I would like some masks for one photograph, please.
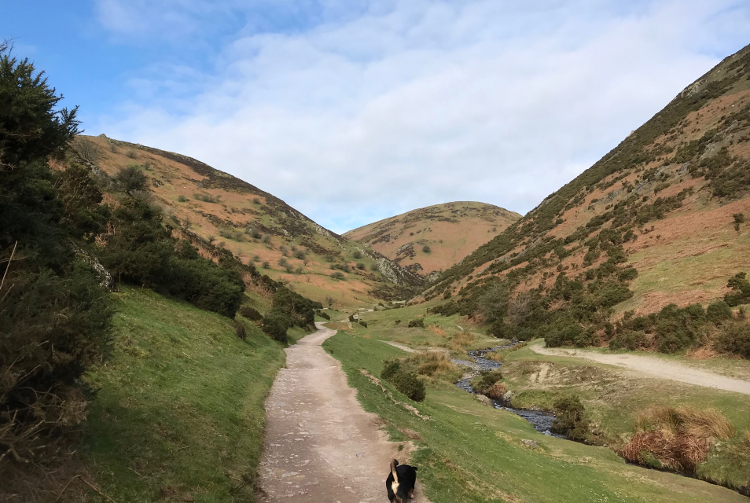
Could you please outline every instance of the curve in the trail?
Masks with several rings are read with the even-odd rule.
[[[528,346],[536,353],[545,355],[574,357],[625,368],[652,377],[676,381],[689,384],[750,395],[750,382],[744,380],[727,377],[706,371],[689,367],[678,363],[665,361],[655,357],[627,354],[605,354],[588,351],[551,348],[547,348],[536,344]]]
[[[382,422],[378,416],[364,411],[356,398],[356,391],[349,387],[339,362],[324,351],[320,344],[337,332],[317,323],[318,331],[303,338],[295,345],[287,348],[286,368],[279,371],[266,402],[266,418],[265,447],[259,470],[259,482],[262,502],[316,503],[325,502],[355,503],[387,500],[385,481],[388,474],[390,460],[396,458],[403,461],[404,451],[399,452],[396,444],[388,441],[386,435],[380,428]],[[427,502],[418,486],[416,502]]]

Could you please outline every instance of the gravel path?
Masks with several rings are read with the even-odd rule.
[[[337,332],[317,324],[319,331],[301,339],[297,344],[286,349],[286,368],[280,370],[266,402],[266,419],[265,446],[259,470],[262,502],[281,502],[350,503],[387,501],[385,483],[391,458],[404,460],[404,452],[398,452],[396,443],[389,442],[386,435],[380,428],[382,422],[378,416],[364,411],[356,398],[356,390],[349,387],[339,362],[324,351],[320,344]],[[418,485],[416,503],[428,502]]]
[[[750,381],[742,380],[723,376],[703,370],[696,369],[674,362],[670,362],[647,356],[627,354],[604,354],[590,351],[554,348],[547,348],[533,343],[529,348],[539,354],[580,358],[626,368],[653,377],[666,379],[711,388],[735,392],[750,395]]]

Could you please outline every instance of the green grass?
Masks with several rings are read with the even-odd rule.
[[[155,501],[161,498],[186,501],[192,496],[196,502],[255,501],[252,484],[263,446],[264,410],[263,401],[284,358],[283,348],[252,325],[247,325],[247,341],[242,341],[235,336],[229,319],[196,308],[188,304],[167,299],[148,290],[127,289],[118,295],[113,355],[105,364],[89,373],[86,380],[99,391],[91,405],[85,441],[85,454],[96,482],[105,494],[119,502]]]
[[[358,330],[353,333],[340,332],[324,343],[324,348],[341,361],[351,386],[358,390],[358,398],[366,410],[376,413],[385,420],[392,434],[394,426],[416,430],[422,438],[411,461],[419,467],[420,480],[425,484],[427,496],[435,503],[514,501],[543,502],[575,501],[579,502],[662,501],[667,502],[746,501],[743,497],[731,491],[696,480],[628,465],[607,447],[593,447],[545,436],[535,432],[530,424],[512,413],[483,406],[470,395],[447,383],[431,381],[425,401],[418,404],[412,402],[428,420],[419,418],[391,400],[359,371],[364,368],[377,377],[382,369],[382,359],[406,354]],[[387,383],[383,383],[401,401],[410,402]],[[534,440],[539,446],[527,446],[522,439]],[[403,437],[394,435],[393,441],[404,441]]]

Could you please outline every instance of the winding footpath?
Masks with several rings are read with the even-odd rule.
[[[381,428],[382,422],[378,416],[364,411],[356,398],[356,390],[349,387],[339,362],[324,351],[320,344],[337,332],[317,323],[318,331],[303,338],[296,344],[286,349],[286,368],[280,369],[266,402],[266,421],[265,444],[259,471],[259,485],[262,491],[261,502],[350,503],[387,501],[385,482],[391,458],[403,460],[404,453],[397,450],[398,444],[389,442],[385,433]],[[427,502],[418,486],[416,503]]]
[[[655,357],[627,354],[604,354],[590,351],[552,348],[548,348],[535,344],[530,344],[530,349],[539,354],[580,358],[628,369],[652,377],[676,381],[689,384],[750,395],[750,381],[727,377],[703,370],[693,368],[674,362],[665,361]]]

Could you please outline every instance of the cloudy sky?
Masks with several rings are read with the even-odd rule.
[[[100,134],[190,155],[276,195],[326,227],[339,232],[418,207],[458,200],[482,201],[524,213],[606,153],[689,84],[727,56],[750,43],[750,3],[745,0],[582,0],[578,1],[440,0],[161,0],[1,1],[0,38],[14,39],[15,54],[34,60],[71,105],[79,104],[87,134]]]

